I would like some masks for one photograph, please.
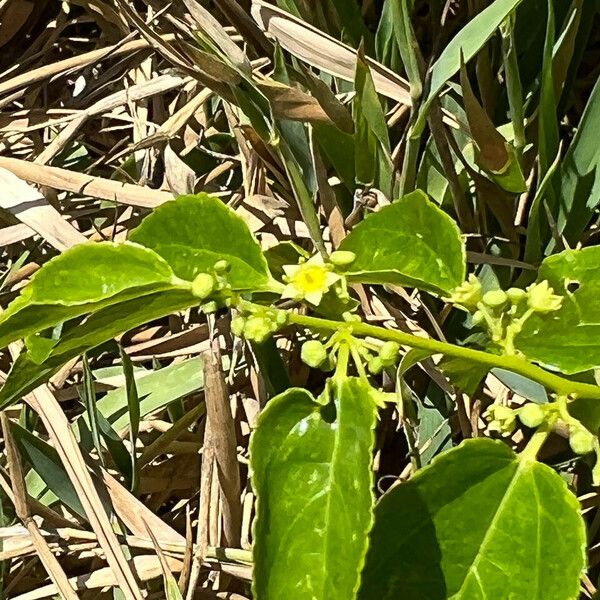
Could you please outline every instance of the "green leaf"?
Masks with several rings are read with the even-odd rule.
[[[457,226],[451,218],[430,201],[424,192],[417,190],[394,203],[367,217],[353,229],[340,246],[340,250],[353,251],[357,257],[348,270],[348,274],[352,280],[368,283],[383,283],[412,286],[435,292],[448,292],[464,281],[466,270],[466,260],[465,249]]]
[[[27,352],[23,352],[14,364],[4,385],[0,391],[0,409],[20,400],[23,395],[31,391],[46,381],[71,359],[97,346],[132,328],[147,322],[196,305],[199,301],[189,291],[176,289],[159,292],[146,296],[141,300],[137,298],[100,310],[88,318],[83,324],[75,326],[63,336],[43,363],[37,364]]]
[[[351,600],[355,596],[367,546],[367,534],[371,527],[373,498],[371,465],[376,411],[368,384],[359,379],[350,378],[329,384],[325,396],[316,400],[304,389],[291,389],[270,401],[262,415],[251,442],[251,461],[254,488],[258,498],[254,553],[254,593],[257,600],[303,600],[314,597],[324,600]]]
[[[232,265],[227,279],[234,290],[257,290],[266,287],[270,278],[266,261],[258,243],[241,217],[217,198],[203,193],[195,196],[183,196],[158,208],[141,223],[130,235],[131,240],[152,249],[166,260],[178,277],[191,281],[201,272],[212,272],[215,262],[225,259]]]
[[[555,293],[564,297],[562,307],[557,311],[543,316],[535,315],[527,321],[522,331],[516,338],[516,347],[531,360],[541,363],[549,368],[568,374],[573,374],[600,366],[600,304],[597,300],[600,296],[600,247],[591,247],[580,250],[568,250],[548,258],[541,265],[537,281],[547,280]]]
[[[571,245],[576,245],[600,203],[600,152],[598,152],[598,131],[600,131],[600,78],[598,78],[588,101],[575,136],[563,161],[560,174],[561,183],[560,192],[560,210],[558,218],[558,227]]]
[[[486,598],[520,600],[572,600],[578,596],[580,576],[585,564],[586,535],[577,500],[568,490],[563,480],[547,466],[528,459],[517,457],[504,443],[485,439],[468,441],[437,458],[408,482],[394,488],[382,498],[375,510],[375,523],[359,596],[363,600],[378,600],[382,598],[482,600]]]
[[[361,48],[357,56],[355,79],[355,87],[356,93],[353,104],[353,113],[355,124],[355,169],[357,182],[364,185],[373,185],[389,197],[392,191],[392,162],[390,156],[391,150],[387,125],[384,112],[375,88],[370,70]]]
[[[0,348],[11,342],[34,334],[57,324],[131,298],[140,297],[155,291],[174,287],[174,275],[168,264],[153,251],[133,243],[117,244],[109,242],[78,245],[50,261],[34,275],[30,283],[0,316]]]
[[[445,83],[459,71],[463,56],[465,64],[475,56],[511,12],[520,4],[522,0],[495,0],[466,24],[446,46],[441,54],[432,67],[431,72],[430,91],[420,110],[418,119],[414,126],[415,131],[420,131],[424,128],[429,108],[442,89]]]
[[[50,491],[75,513],[84,519],[88,519],[73,485],[56,450],[44,441],[12,421],[11,426],[12,433],[18,445],[21,454],[36,472],[45,486],[44,492]],[[28,493],[36,494],[30,489],[28,484]]]

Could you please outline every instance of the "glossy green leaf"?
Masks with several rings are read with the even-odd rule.
[[[212,272],[215,262],[226,259],[232,266],[227,278],[234,290],[262,289],[269,283],[269,274],[266,261],[258,243],[241,217],[217,198],[204,194],[194,196],[183,196],[158,208],[141,223],[130,235],[131,240],[152,249],[165,259],[179,278],[191,281],[201,272]]]
[[[367,217],[353,229],[341,244],[340,249],[354,252],[357,258],[350,266],[348,273],[353,280],[370,283],[386,283],[400,285],[408,285],[436,292],[448,292],[464,280],[466,269],[465,249],[457,225],[421,191],[417,191]]]
[[[504,443],[485,439],[468,441],[437,458],[408,482],[394,488],[382,498],[375,510],[375,523],[359,596],[360,600],[378,600],[385,598],[447,600],[572,600],[578,596],[580,576],[585,564],[586,535],[577,500],[568,490],[563,480],[546,465],[518,457]]]
[[[254,597],[258,600],[304,600],[308,598],[350,600],[355,596],[367,546],[367,534],[371,527],[373,498],[371,465],[376,411],[368,385],[360,379],[350,378],[328,386],[329,394],[316,400],[304,389],[291,389],[270,401],[262,415],[251,442],[251,465],[253,473],[253,486],[258,499],[254,551]]]
[[[562,306],[558,311],[545,315],[535,315],[527,321],[521,333],[516,339],[516,345],[529,359],[564,373],[573,374],[600,366],[600,271],[600,247],[595,246],[579,250],[568,250],[548,258],[541,265],[537,281],[547,280],[556,293],[564,297]]]
[[[131,298],[140,297],[160,289],[169,289],[176,285],[173,281],[174,275],[168,264],[153,251],[133,243],[119,244],[103,242],[76,246],[50,261],[34,275],[31,282],[0,316],[0,348],[13,341],[41,331],[57,324]]]
[[[97,346],[132,328],[157,318],[197,305],[197,299],[188,290],[168,290],[148,295],[141,299],[137,298],[99,311],[89,317],[84,323],[73,328],[63,336],[43,363],[38,364],[24,351],[15,362],[4,385],[0,390],[0,409],[20,400],[22,396],[46,381],[71,359]]]
[[[432,103],[441,91],[445,83],[459,71],[463,57],[465,64],[474,57],[512,11],[520,4],[522,0],[495,0],[466,24],[445,47],[443,51],[431,68],[430,91],[419,112],[418,121],[415,125],[415,130],[420,131],[425,125],[427,114]]]

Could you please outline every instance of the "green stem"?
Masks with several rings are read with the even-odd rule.
[[[524,449],[519,456],[519,459],[524,462],[532,462],[536,461],[537,455],[551,432],[556,421],[556,417],[552,419],[549,419],[542,424],[535,432]]]
[[[341,328],[348,328],[353,335],[374,337],[383,341],[395,341],[402,345],[427,350],[434,354],[442,354],[462,359],[492,368],[502,368],[536,381],[560,395],[566,395],[596,399],[600,399],[600,387],[593,385],[569,380],[545,370],[518,356],[497,355],[482,351],[455,345],[428,338],[424,338],[400,331],[387,329],[364,323],[346,323],[308,316],[282,310],[286,314],[288,322],[312,329],[335,332]],[[247,303],[248,308],[252,308],[253,304]]]

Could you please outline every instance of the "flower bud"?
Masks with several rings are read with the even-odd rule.
[[[397,342],[391,341],[387,341],[382,346],[379,351],[379,356],[384,367],[385,366],[392,366],[396,361],[398,357],[400,346]]]
[[[341,267],[347,266],[356,260],[356,253],[349,251],[335,251],[330,255],[329,259],[332,264],[336,266]]]
[[[201,311],[206,314],[212,314],[216,312],[217,312],[218,308],[219,308],[217,302],[213,301],[209,301],[201,305],[200,308]]]
[[[507,294],[502,290],[497,290],[487,291],[483,296],[483,303],[487,306],[491,308],[500,308],[507,302],[508,298]]]
[[[214,264],[214,268],[215,272],[219,273],[223,273],[227,272],[230,268],[230,264],[228,261],[224,260],[219,260]]]
[[[200,299],[204,299],[208,297],[214,291],[216,282],[214,277],[207,273],[199,273],[195,278],[192,283],[191,291],[194,296]]]
[[[242,315],[237,315],[232,319],[231,324],[231,331],[235,336],[240,337],[243,335],[246,320]]]
[[[378,356],[374,356],[369,360],[368,365],[368,369],[371,374],[376,375],[382,372],[384,366],[380,357]]]
[[[506,293],[508,297],[512,304],[517,304],[524,300],[527,296],[527,292],[525,290],[518,288],[510,288]]]
[[[582,427],[576,427],[571,430],[569,440],[569,444],[574,452],[579,455],[584,455],[593,452],[594,448],[594,436],[586,429]]]
[[[543,408],[539,405],[535,403],[529,403],[518,410],[518,415],[521,422],[527,427],[532,428],[536,428],[544,422],[546,414]]]
[[[244,328],[244,336],[248,339],[260,343],[266,340],[272,332],[272,326],[271,321],[262,316],[253,315],[247,319]]]
[[[313,368],[318,368],[327,360],[327,351],[323,343],[317,340],[309,340],[302,345],[301,352],[301,358],[304,363]]]

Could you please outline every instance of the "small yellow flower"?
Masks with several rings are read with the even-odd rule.
[[[306,262],[298,265],[285,265],[283,268],[286,275],[286,280],[287,284],[282,294],[282,298],[292,298],[296,300],[305,300],[316,306],[320,304],[323,296],[330,288],[336,282],[341,279],[340,275],[333,273],[320,255],[315,255]]]
[[[455,288],[449,299],[450,302],[460,305],[467,309],[472,311],[476,309],[477,305],[482,300],[482,286],[476,275],[470,274],[467,280]]]
[[[530,308],[539,313],[546,314],[560,309],[562,305],[563,297],[554,294],[554,290],[549,285],[547,280],[542,281],[542,282],[530,285],[527,289],[528,295],[528,304]]]

